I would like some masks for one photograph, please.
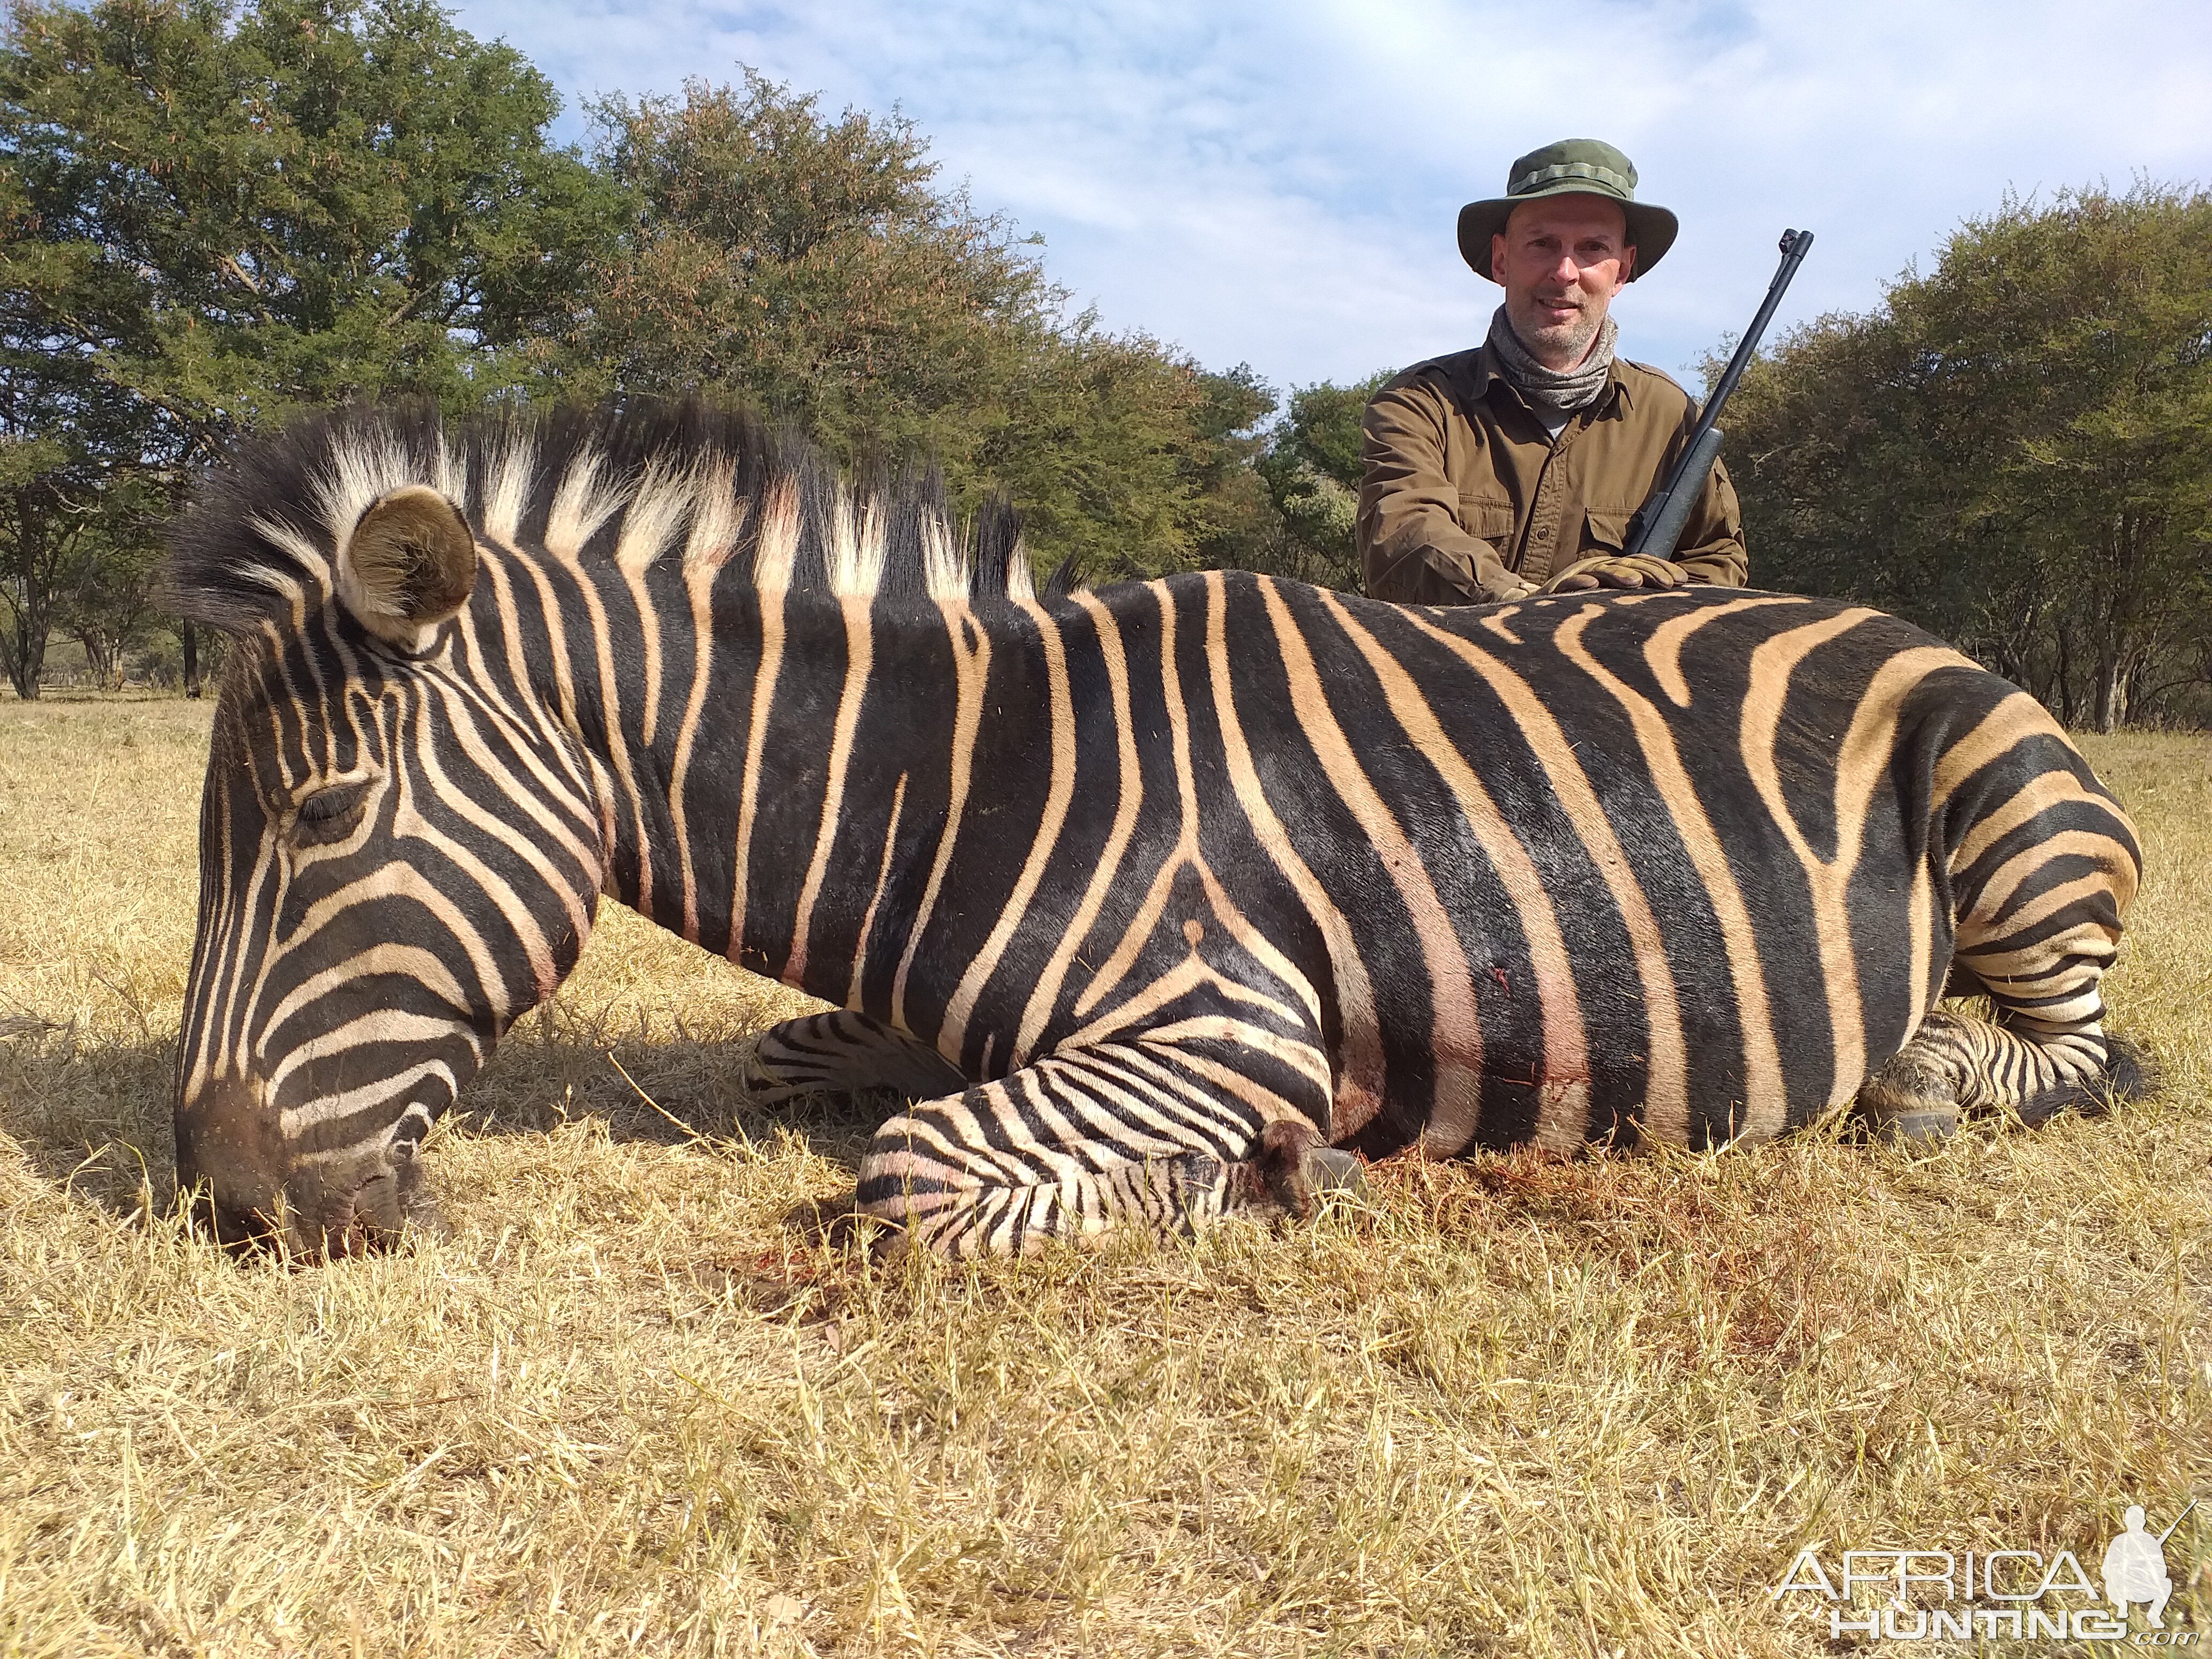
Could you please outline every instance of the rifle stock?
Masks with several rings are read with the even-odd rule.
[[[1751,360],[1768,324],[1814,238],[1812,233],[1786,229],[1781,240],[1781,264],[1759,309],[1718,382],[1705,403],[1690,441],[1665,480],[1639,509],[1631,522],[1625,553],[1671,560],[1690,512],[1718,455],[1722,435],[1716,422]]]

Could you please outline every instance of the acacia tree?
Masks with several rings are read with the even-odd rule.
[[[0,439],[0,665],[20,698],[35,699],[60,596],[76,571],[79,547],[98,502],[62,444],[52,440],[13,435]]]
[[[1936,279],[1908,295],[1902,310],[1908,328],[1947,349],[1942,374],[1954,390],[1954,407],[1970,399],[1981,407],[1983,465],[1971,488],[1964,520],[2015,539],[2035,556],[2041,586],[2055,603],[2046,631],[2080,715],[2102,731],[2129,717],[2130,691],[2142,687],[2153,659],[2203,634],[2212,595],[2212,196],[2142,183],[2124,197],[2069,191],[2040,211],[2015,204],[1963,228],[1947,247]]]
[[[963,508],[1002,493],[1019,504],[1045,562],[1072,556],[1103,575],[1245,561],[1279,538],[1280,514],[1250,469],[1273,398],[1244,369],[1217,376],[1147,336],[1112,334],[1045,278],[1037,244],[939,185],[924,141],[902,118],[838,117],[748,72],[744,85],[599,105],[592,159],[547,141],[556,102],[545,80],[507,46],[475,42],[428,0],[18,0],[0,25],[0,442],[8,442],[0,574],[15,604],[11,662],[31,660],[63,619],[105,660],[133,626],[136,541],[64,509],[135,479],[143,498],[169,504],[230,440],[306,405],[399,393],[457,409],[507,395],[694,392],[755,404],[854,460],[932,455]],[[194,635],[179,629],[187,682],[194,679]]]
[[[1358,495],[1364,465],[1362,420],[1367,402],[1392,375],[1387,369],[1349,386],[1323,381],[1297,390],[1256,468],[1283,526],[1266,568],[1295,579],[1357,592],[1364,580],[1355,535]]]
[[[927,437],[959,453],[971,447],[1018,355],[1020,331],[1045,327],[1061,295],[1046,282],[1035,252],[998,218],[976,214],[963,194],[939,192],[925,143],[908,121],[848,111],[835,120],[821,114],[812,96],[795,94],[747,70],[742,88],[690,81],[681,97],[611,98],[593,106],[601,167],[626,195],[625,234],[599,250],[582,356],[612,387],[668,392],[711,388],[738,394],[845,453]]]
[[[168,501],[160,484],[137,475],[110,482],[99,494],[96,510],[82,534],[83,550],[63,592],[57,621],[82,647],[92,681],[104,690],[120,690],[124,683],[124,653],[146,643],[158,620],[156,579],[161,556],[160,525]]]
[[[1201,398],[1194,414],[1194,437],[1185,462],[1198,491],[1191,556],[1200,568],[1263,568],[1268,550],[1281,533],[1281,519],[1256,468],[1272,441],[1267,422],[1279,406],[1276,394],[1247,363],[1224,373],[1203,373],[1198,379]]]
[[[2212,623],[2212,197],[2143,182],[2124,195],[2069,191],[2045,207],[2015,202],[1954,234],[1930,276],[1903,277],[1873,315],[1826,318],[1796,332],[1746,379],[1729,414],[1731,460],[1754,540],[1755,576],[1778,586],[1860,598],[1915,617],[2035,691],[2063,718],[2107,729],[2129,718],[2153,717],[2205,682],[2202,642]]]
[[[559,102],[549,83],[509,46],[475,42],[426,0],[260,0],[243,8],[215,0],[105,0],[83,9],[51,0],[19,0],[0,39],[0,156],[16,186],[5,295],[18,320],[58,350],[85,358],[142,405],[151,440],[179,459],[213,435],[259,425],[294,406],[365,394],[413,393],[464,405],[528,374],[548,319],[571,306],[582,258],[612,203],[581,158],[545,139]]]

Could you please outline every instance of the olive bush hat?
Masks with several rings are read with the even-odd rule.
[[[1497,282],[1492,265],[1492,236],[1503,231],[1513,209],[1524,203],[1565,194],[1590,194],[1619,202],[1626,215],[1627,240],[1638,250],[1632,280],[1654,268],[1676,238],[1680,223],[1672,210],[1634,200],[1638,171],[1621,150],[1598,140],[1571,139],[1551,143],[1519,158],[1511,166],[1504,197],[1468,204],[1458,218],[1458,245],[1468,264],[1480,275]]]

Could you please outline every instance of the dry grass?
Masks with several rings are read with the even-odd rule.
[[[969,1272],[868,1266],[809,1249],[783,1223],[795,1202],[838,1192],[866,1123],[755,1111],[736,1088],[743,1036],[793,1003],[618,913],[550,1015],[532,1021],[470,1094],[432,1164],[455,1233],[388,1258],[320,1269],[234,1264],[161,1219],[168,1147],[164,1088],[193,920],[193,834],[204,710],[156,702],[0,708],[0,1654],[872,1653],[1758,1655],[1828,1651],[1827,1626],[1765,1595],[1800,1546],[2074,1548],[2091,1566],[2131,1499],[2163,1525],[2212,1469],[2212,741],[2127,738],[2092,745],[2147,831],[2153,872],[2113,1000],[2165,1066],[2165,1101],[2033,1133],[1973,1133],[1929,1158],[1816,1139],[1736,1155],[1382,1170],[1373,1204],[1293,1233],[1228,1229],[1188,1251],[1074,1253]],[[2187,1618],[2212,1621],[2212,1515],[2200,1508],[2167,1546]]]

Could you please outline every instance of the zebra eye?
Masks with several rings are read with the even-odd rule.
[[[295,839],[311,842],[337,840],[351,832],[371,790],[368,781],[332,784],[312,794],[298,806],[295,816]]]

